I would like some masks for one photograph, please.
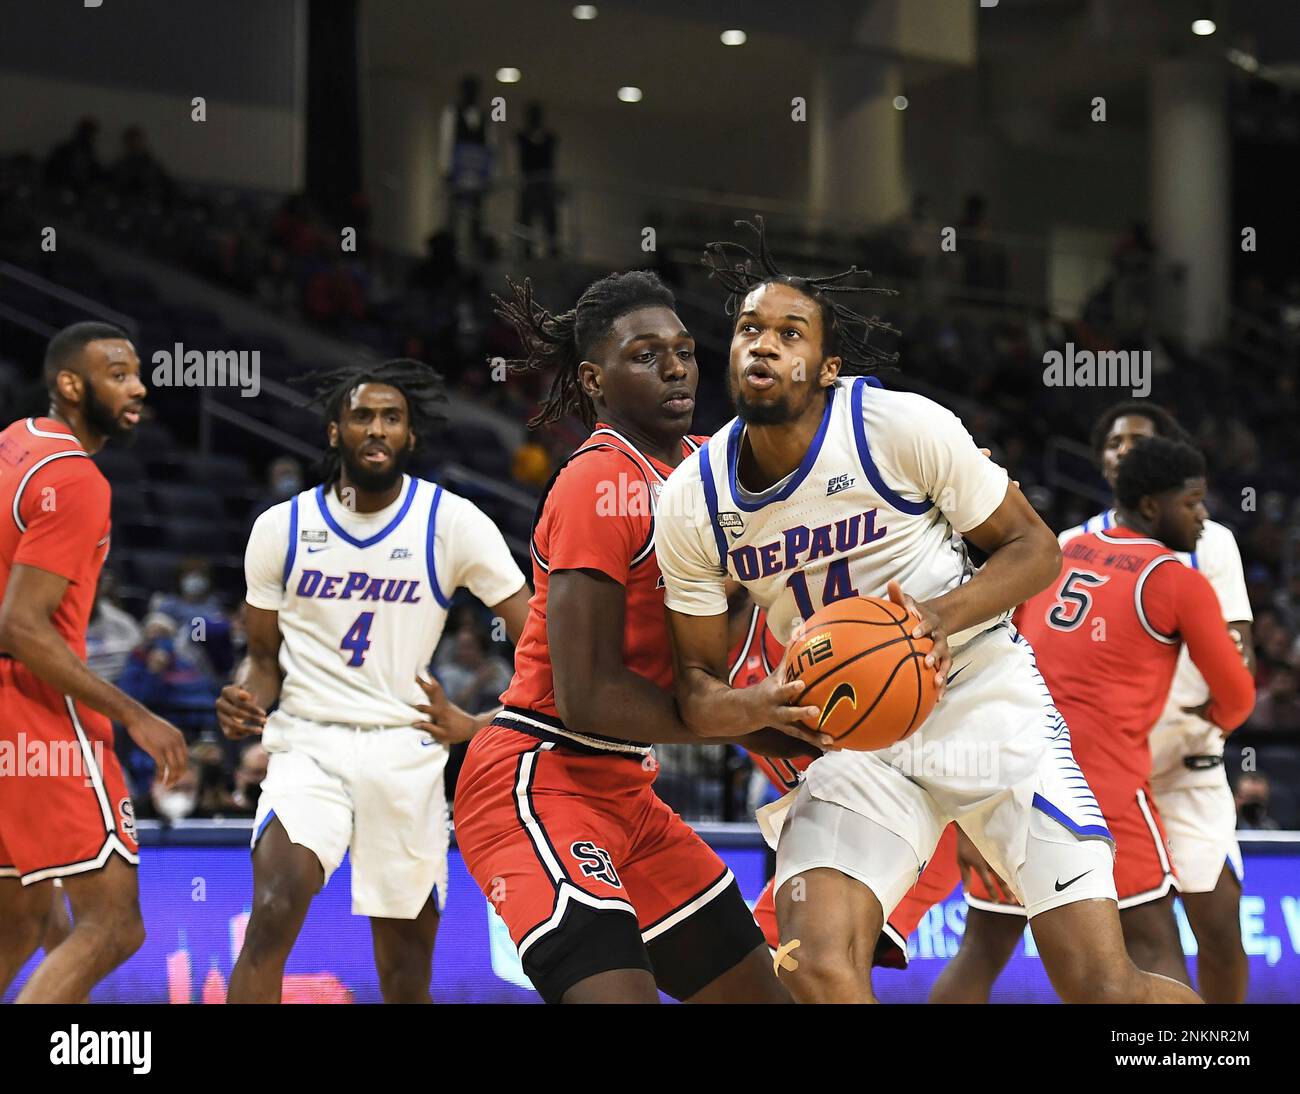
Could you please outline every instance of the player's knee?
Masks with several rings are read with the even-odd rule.
[[[74,923],[74,932],[90,936],[96,951],[103,955],[104,959],[114,967],[128,959],[142,947],[146,936],[145,927],[138,905],[133,904],[101,907],[89,911]]]
[[[44,935],[47,917],[43,910],[32,908],[19,910],[8,918],[0,932],[0,952],[28,955],[40,945]]]
[[[272,886],[255,894],[244,943],[254,953],[290,947],[296,936],[296,925],[302,914],[302,898],[288,887]]]
[[[865,988],[869,993],[869,961],[865,964],[854,956],[851,946],[812,942],[803,944],[791,950],[780,966],[780,977],[796,1000],[801,1003],[839,1001],[861,995],[864,989],[863,978],[868,977]]]
[[[1126,957],[1121,962],[1101,968],[1080,966],[1059,979],[1054,977],[1053,982],[1063,1003],[1092,1004],[1129,1004],[1143,1002],[1145,995],[1145,976],[1133,962]]]

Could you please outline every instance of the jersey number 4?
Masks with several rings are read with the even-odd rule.
[[[1054,628],[1067,631],[1076,629],[1083,623],[1091,608],[1093,599],[1091,590],[1105,584],[1110,578],[1087,571],[1071,570],[1061,585],[1056,601],[1048,612],[1047,621]]]
[[[857,596],[857,590],[853,587],[847,558],[841,558],[830,563],[827,569],[822,594],[822,607],[826,606],[837,601]],[[806,576],[802,571],[794,571],[787,580],[787,585],[791,590],[802,618],[806,620],[815,613]]]
[[[343,638],[339,648],[350,652],[351,656],[347,663],[348,667],[361,667],[364,663],[365,655],[371,644],[369,633],[374,617],[374,611],[360,613]]]

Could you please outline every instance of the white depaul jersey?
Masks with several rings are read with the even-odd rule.
[[[283,676],[280,705],[287,713],[310,721],[375,726],[409,725],[421,717],[412,705],[426,701],[415,677],[425,671],[442,633],[451,596],[462,585],[486,605],[496,605],[523,588],[525,580],[497,528],[475,505],[432,482],[405,475],[397,500],[381,512],[353,513],[321,485],[261,513],[250,534],[245,563],[248,604],[278,613],[282,638],[279,658]]]
[[[766,491],[750,494],[737,480],[737,463],[746,430],[738,418],[714,434],[708,445],[684,460],[668,479],[657,510],[655,546],[670,609],[693,616],[721,615],[728,611],[723,580],[728,575],[744,585],[755,602],[767,609],[769,626],[780,643],[787,644],[795,627],[825,604],[854,595],[884,597],[893,578],[916,600],[932,599],[965,582],[975,572],[960,534],[981,525],[1001,504],[1009,487],[1007,473],[981,453],[957,416],[921,395],[886,390],[864,377],[838,379],[827,391],[825,411],[818,431],[798,469]],[[997,621],[989,620],[949,638],[957,646]]]
[[[1209,699],[1208,686],[1183,645],[1168,699],[1150,738],[1154,775],[1183,769],[1183,757],[1222,755],[1223,735],[1217,727],[1202,718],[1184,713],[1182,708],[1199,706]],[[1207,519],[1193,553],[1177,552],[1177,557],[1185,564],[1201,572],[1210,583],[1218,599],[1225,622],[1253,621],[1240,553],[1232,531],[1221,523]],[[1115,510],[1109,509],[1060,534],[1061,545],[1078,535],[1112,528],[1116,523]],[[1221,782],[1222,774],[1210,768],[1203,781]],[[1189,770],[1181,782],[1196,780],[1196,774]]]

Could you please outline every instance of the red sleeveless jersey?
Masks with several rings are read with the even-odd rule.
[[[1215,701],[1206,715],[1227,732],[1243,722],[1253,704],[1255,686],[1226,630],[1214,591],[1203,575],[1182,564],[1170,547],[1123,527],[1078,536],[1064,545],[1062,573],[1051,586],[1019,607],[1015,622],[1034,649],[1040,671],[1069,728],[1074,755],[1106,813],[1110,802],[1129,799],[1147,780],[1150,770],[1149,735],[1165,704],[1183,642],[1209,684]]]
[[[4,596],[13,566],[23,564],[65,577],[69,584],[51,622],[77,656],[85,659],[85,633],[92,611],[99,574],[109,549],[111,491],[107,481],[66,425],[51,418],[21,418],[0,432],[0,599]]]
[[[529,615],[516,648],[514,677],[502,697],[506,716],[542,729],[563,730],[555,700],[552,656],[547,637],[547,595],[549,575],[553,570],[590,569],[602,572],[626,588],[623,658],[627,667],[666,691],[672,687],[672,655],[663,597],[663,581],[654,552],[654,511],[662,485],[673,469],[640,451],[632,442],[610,427],[600,423],[554,474],[539,503],[531,538],[534,588]],[[706,438],[682,438],[683,455],[693,453]]]

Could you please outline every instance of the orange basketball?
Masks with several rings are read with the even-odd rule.
[[[812,615],[797,632],[788,649],[786,680],[803,679],[807,688],[793,703],[821,707],[820,725],[801,724],[811,731],[826,733],[836,742],[833,747],[861,751],[879,750],[907,738],[922,724],[935,705],[937,696],[933,670],[923,661],[934,645],[930,638],[911,638],[918,617],[887,599],[854,597],[834,602]]]

